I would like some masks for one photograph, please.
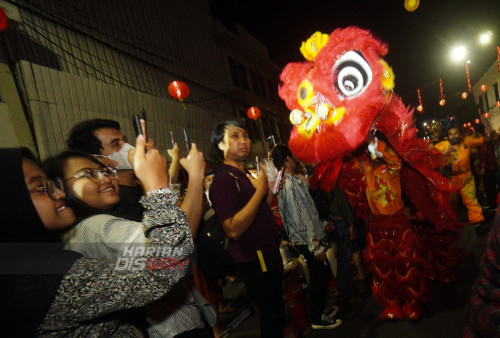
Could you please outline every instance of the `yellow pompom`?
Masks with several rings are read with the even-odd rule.
[[[300,50],[305,59],[309,61],[314,61],[314,60],[319,52],[324,46],[328,42],[329,36],[328,34],[323,34],[318,31],[313,34],[308,40],[302,43]]]
[[[303,80],[301,84],[299,86],[297,92],[297,98],[298,102],[304,109],[305,110],[311,106],[314,95],[314,91],[313,86],[308,80]]]
[[[385,89],[389,92],[393,89],[395,84],[394,79],[395,81],[395,76],[390,66],[383,60],[379,60],[379,61],[382,65],[383,69],[382,78],[381,80],[382,86]]]

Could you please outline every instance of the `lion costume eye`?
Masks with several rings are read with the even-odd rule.
[[[333,67],[333,73],[337,75],[334,81],[334,85],[341,95],[345,98],[353,98],[363,93],[371,82],[372,78],[372,71],[369,65],[363,57],[358,53],[354,51],[349,51],[340,57]]]

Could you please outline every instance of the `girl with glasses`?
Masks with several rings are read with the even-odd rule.
[[[156,181],[146,181],[145,188],[150,194],[141,201],[145,207],[148,215],[142,223],[146,242],[176,248],[175,253],[163,258],[177,260],[176,269],[162,268],[135,270],[118,269],[118,261],[111,259],[99,259],[85,258],[75,252],[64,250],[56,231],[68,228],[75,223],[75,216],[64,200],[65,194],[59,183],[50,181],[28,149],[0,149],[0,174],[6,178],[0,191],[0,207],[3,215],[0,230],[0,272],[2,308],[2,333],[7,336],[140,336],[140,331],[123,316],[123,310],[139,307],[163,296],[186,272],[188,258],[193,248],[191,233],[183,213],[172,214],[165,211],[167,196],[156,191],[169,181],[157,174]],[[155,168],[159,172],[165,166],[161,157],[153,152],[145,153],[145,141],[138,138],[135,162],[137,175],[141,177],[149,171],[143,168]],[[152,252],[144,252],[141,258],[146,260],[157,259]]]
[[[148,250],[147,239],[142,230],[143,224],[151,214],[144,213],[142,222],[135,221],[118,209],[120,201],[118,181],[114,170],[105,166],[90,154],[73,151],[68,151],[43,162],[49,176],[55,180],[60,179],[64,184],[67,202],[74,210],[78,221],[74,227],[63,234],[63,239],[66,244],[66,249],[76,251],[88,257],[126,260],[137,251]],[[163,175],[165,182],[158,193],[163,195],[165,200],[155,202],[154,208],[164,213],[166,217],[176,218],[182,216],[187,218],[194,237],[201,217],[202,206],[203,183],[205,164],[203,156],[194,143],[188,156],[180,160],[181,165],[185,168],[189,176],[188,190],[179,208],[177,201],[178,195],[165,188],[168,184],[168,171],[165,158],[165,166],[161,168],[146,167],[138,168],[134,165],[134,170],[143,187],[147,189],[148,182],[157,180],[158,176]],[[150,336],[170,337],[185,331],[203,329],[204,325],[194,301],[189,304],[171,302],[168,306],[171,313],[167,322],[161,320],[167,316],[154,313],[151,322],[160,323],[147,330]],[[189,286],[182,284],[176,286],[175,294],[188,293]],[[148,148],[147,154],[157,153],[161,157],[156,149]],[[191,294],[187,294],[186,299],[191,299]],[[162,306],[151,307],[158,309]],[[177,297],[177,301],[184,299]],[[174,312],[180,316],[175,317]]]

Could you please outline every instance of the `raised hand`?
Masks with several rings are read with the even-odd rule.
[[[133,159],[133,165],[135,174],[142,184],[145,192],[167,187],[169,183],[166,158],[161,155],[157,149],[148,147],[148,151],[146,153],[146,142],[144,136],[138,135],[136,142],[136,147]]]
[[[199,151],[195,143],[192,144],[190,151],[187,157],[180,159],[180,163],[184,169],[188,172],[189,179],[199,179],[203,180],[204,176],[206,163],[202,152]]]

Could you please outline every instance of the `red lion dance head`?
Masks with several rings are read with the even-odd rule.
[[[382,58],[387,52],[387,46],[372,36],[370,32],[356,27],[350,27],[343,29],[337,29],[329,35],[317,32],[302,44],[301,51],[307,61],[302,63],[290,63],[285,67],[280,76],[282,83],[279,89],[279,94],[291,111],[290,117],[293,127],[289,143],[290,149],[300,159],[309,163],[324,163],[340,159],[354,150],[363,142],[378,116],[384,111],[394,87],[394,75],[391,69]]]

